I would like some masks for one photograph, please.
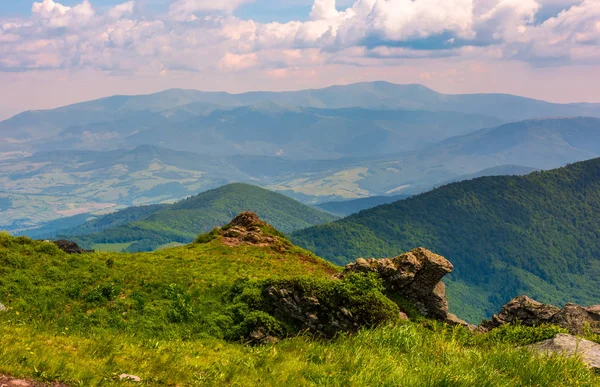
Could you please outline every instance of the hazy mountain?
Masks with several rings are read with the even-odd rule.
[[[0,134],[4,140],[0,145],[1,152],[69,149],[108,150],[150,144],[181,150],[216,153],[222,155],[242,154],[271,155],[284,153],[298,157],[322,158],[365,153],[368,145],[373,153],[382,154],[414,149],[448,137],[467,133],[475,129],[496,126],[503,122],[534,118],[561,116],[600,116],[600,104],[555,104],[516,96],[499,94],[453,95],[441,94],[420,85],[399,85],[383,82],[374,82],[290,92],[255,92],[240,94],[173,89],[149,95],[109,97],[50,110],[24,112],[0,123]]]
[[[365,198],[350,200],[326,202],[325,203],[317,204],[316,207],[333,214],[340,216],[347,216],[359,212],[359,211],[375,207],[380,205],[392,203],[399,200],[403,200],[409,197],[409,195],[395,195],[391,196],[374,196]]]
[[[227,110],[216,110],[207,115],[199,115],[184,121],[163,125],[128,136],[123,142],[128,146],[143,144],[153,144],[173,149],[190,151],[210,155],[228,156],[245,154],[280,156],[296,159],[334,159],[344,157],[377,156],[425,148],[446,138],[472,132],[478,129],[499,125],[503,121],[488,116],[450,112],[411,111],[403,110],[371,110],[360,108],[328,109],[304,108],[287,109],[272,105],[265,107],[246,106]]]
[[[516,164],[540,168],[555,167],[574,161],[574,157],[581,160],[597,157],[600,153],[600,119],[587,117],[577,117],[573,118],[539,119],[506,124],[495,128],[483,129],[466,135],[445,140],[433,147],[432,151],[446,158],[469,157],[474,159],[491,160],[498,164]]]
[[[127,206],[171,202],[194,194],[199,191],[234,182],[250,182],[287,195],[308,204],[316,204],[332,201],[366,198],[372,196],[414,195],[449,182],[485,175],[522,174],[534,169],[549,169],[584,159],[600,156],[600,119],[591,118],[530,120],[477,131],[467,135],[451,138],[418,151],[383,156],[375,155],[324,160],[295,160],[284,157],[240,155],[231,157],[210,156],[143,145],[132,150],[96,151],[64,151],[40,152],[28,157],[0,160],[0,198],[5,202],[0,219],[0,228],[24,230],[58,218],[65,218],[79,214],[103,212]]]
[[[77,227],[83,230],[98,230],[99,232],[81,236],[79,230],[67,236],[79,235],[75,239],[90,247],[97,243],[108,244],[128,244],[128,251],[142,251],[151,250],[159,246],[173,242],[187,243],[191,241],[200,233],[208,232],[215,227],[224,225],[235,215],[244,211],[253,211],[285,233],[303,228],[332,221],[338,217],[303,204],[284,195],[266,190],[252,185],[235,183],[204,192],[160,209],[145,207],[123,210]],[[97,227],[111,222],[114,227]],[[143,210],[146,216],[138,216]],[[129,217],[131,221],[122,221]]]
[[[337,108],[358,107],[380,109],[419,109],[437,111],[453,111],[467,113],[489,115],[509,120],[521,120],[529,118],[557,116],[600,116],[600,104],[577,103],[573,104],[557,104],[506,94],[475,94],[455,95],[439,93],[419,84],[402,85],[385,82],[371,82],[327,87],[322,89],[281,92],[252,92],[237,94],[174,89],[155,94],[140,96],[116,96],[73,106],[80,110],[95,111],[103,109],[112,111],[135,110],[150,110],[155,111],[195,103],[202,103],[223,106],[237,106],[250,105],[266,101],[288,106],[298,106],[324,108]]]
[[[475,321],[498,310],[499,306],[511,298],[525,293],[537,299],[556,304],[573,301],[585,304],[598,303],[597,291],[600,281],[600,159],[594,159],[551,171],[537,172],[524,176],[505,176],[485,177],[444,186],[427,193],[391,204],[379,206],[330,224],[318,226],[297,232],[292,236],[295,243],[337,263],[346,263],[358,256],[393,256],[398,253],[419,246],[425,246],[439,252],[453,262],[455,268],[449,288],[454,311]]]

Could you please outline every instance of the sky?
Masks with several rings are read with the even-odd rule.
[[[241,92],[253,90],[293,90],[366,81],[384,80],[397,83],[419,83],[445,93],[502,92],[558,102],[600,102],[600,0],[156,0],[39,0],[1,0],[0,5],[0,119],[26,109],[50,108],[109,95],[150,93],[170,88],[187,88]]]

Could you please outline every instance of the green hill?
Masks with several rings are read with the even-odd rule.
[[[325,292],[344,282],[327,279],[341,269],[288,242],[270,227],[263,227],[263,232],[278,241],[275,245],[227,244],[224,237],[204,235],[191,245],[150,253],[90,253],[67,255],[53,244],[0,233],[0,359],[0,373],[48,382],[58,381],[74,386],[119,386],[132,384],[118,380],[122,373],[141,377],[140,385],[157,386],[370,386],[379,385],[412,387],[423,386],[596,386],[600,380],[576,358],[538,356],[516,347],[553,336],[558,330],[554,328],[506,327],[484,334],[475,334],[462,327],[450,327],[433,321],[409,322],[398,321],[325,340],[298,334],[268,345],[250,346],[232,336],[248,323],[255,324],[260,316],[249,314],[247,308],[260,299],[260,294],[243,285],[255,281],[302,281],[322,286]],[[346,292],[383,296],[377,289],[348,287]]]
[[[161,207],[139,207],[123,210],[93,221],[77,228],[83,230],[95,230],[101,225],[114,224],[118,225],[85,235],[80,232],[65,235],[90,248],[110,249],[110,244],[117,244],[128,251],[150,251],[160,246],[174,242],[189,243],[200,233],[207,232],[216,227],[224,225],[235,215],[244,211],[254,211],[263,219],[286,233],[315,225],[333,221],[338,218],[334,216],[303,204],[284,195],[251,185],[239,183],[234,183],[212,190],[207,191],[174,204]],[[138,215],[143,212],[147,213],[145,217],[127,222],[122,220]]]
[[[505,176],[487,177],[451,184],[408,199],[368,210],[333,223],[314,227],[292,234],[294,242],[338,264],[346,263],[358,256],[391,256],[418,246],[424,246],[445,256],[456,265],[449,286],[450,310],[469,321],[476,321],[491,314],[510,298],[524,293],[540,300],[556,304],[572,301],[582,304],[599,304],[600,281],[600,158],[549,171],[537,172],[524,176]]]

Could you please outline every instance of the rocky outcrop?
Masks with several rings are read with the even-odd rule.
[[[80,247],[77,243],[71,241],[65,240],[57,240],[53,242],[51,243],[53,243],[61,250],[69,254],[78,254],[94,252],[93,250],[85,250]]]
[[[292,287],[270,286],[264,290],[266,300],[273,306],[275,316],[281,317],[285,320],[296,320],[301,326],[303,331],[309,331],[317,336],[329,338],[334,336],[339,332],[346,332],[355,331],[366,323],[360,320],[359,316],[355,316],[345,307],[341,305],[339,308],[332,308],[327,306],[318,298],[313,295],[303,294],[303,292]],[[259,328],[258,332],[253,332],[254,335],[260,336],[261,339],[271,340],[273,339],[263,334]]]
[[[259,219],[258,215],[252,212],[247,211],[239,214],[227,225],[217,231],[222,237],[223,243],[231,246],[235,246],[243,244],[249,244],[257,246],[279,246],[283,251],[289,242],[285,241],[280,237],[274,234],[277,232],[267,223]]]
[[[568,334],[558,334],[557,336],[551,339],[547,340],[527,346],[525,347],[536,352],[549,355],[556,354],[570,356],[579,356],[583,362],[587,364],[588,366],[597,370],[600,370],[600,344],[595,343],[590,341],[578,338]]]
[[[528,326],[535,326],[550,322],[553,316],[561,310],[557,307],[543,304],[523,295],[515,298],[504,305],[499,313],[493,316],[491,320],[486,320],[481,323],[481,328],[490,329],[506,324],[518,323]]]
[[[570,303],[566,304],[562,309],[555,306],[541,303],[534,300],[526,296],[520,296],[505,304],[500,312],[488,320],[482,322],[480,327],[486,330],[492,329],[505,324],[512,324],[517,323],[528,326],[535,326],[543,324],[551,324],[560,326],[568,330],[574,334],[581,334],[589,328],[592,332],[600,334],[600,306],[584,307]]]
[[[379,259],[368,259],[359,258],[353,263],[347,265],[344,271],[339,277],[343,277],[349,273],[365,273],[372,272],[377,274],[382,280],[388,292],[398,294],[411,301],[420,312],[425,316],[441,320],[448,320],[449,314],[445,286],[440,279],[453,270],[453,266],[447,259],[424,248],[417,248],[393,258]],[[450,321],[454,323],[467,324],[452,314]]]

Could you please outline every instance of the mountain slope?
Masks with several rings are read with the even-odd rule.
[[[453,158],[469,156],[474,158],[491,159],[498,163],[505,164],[516,164],[542,168],[543,163],[546,168],[550,165],[559,166],[573,160],[573,152],[582,160],[598,157],[600,150],[600,119],[589,117],[577,117],[573,118],[561,118],[528,120],[502,125],[498,127],[480,130],[463,136],[455,137],[442,141],[431,149],[435,153]]]
[[[574,301],[584,304],[596,304],[600,302],[597,291],[600,284],[600,158],[549,171],[532,173],[526,176],[487,177],[451,184],[405,200],[371,209],[330,224],[318,226],[294,233],[293,239],[297,244],[337,263],[345,263],[357,256],[388,256],[418,246],[424,246],[440,253],[453,262],[456,267],[449,287],[452,311],[460,316],[474,321],[497,310],[499,306],[514,296],[525,293],[545,301],[559,304],[568,301]]]
[[[316,205],[316,207],[333,214],[340,216],[347,216],[359,212],[359,211],[375,207],[380,205],[392,203],[399,200],[403,200],[409,197],[409,195],[395,195],[391,196],[374,196],[365,198],[342,201],[337,201],[327,202]]]
[[[280,155],[294,159],[330,159],[334,158],[374,156],[422,149],[443,139],[472,132],[479,129],[496,126],[506,121],[489,116],[442,111],[438,112],[419,110],[378,110],[359,108],[324,109],[310,108],[285,108],[279,105],[258,105],[216,110],[206,115],[197,115],[189,119],[167,125],[161,125],[129,136],[122,141],[129,147],[145,144],[151,144],[173,149],[189,151],[210,155],[229,156],[242,154],[259,155]]]
[[[78,232],[75,239],[90,247],[95,244],[134,243],[128,247],[128,251],[146,251],[171,242],[188,243],[197,235],[227,223],[234,215],[244,211],[253,211],[280,230],[287,233],[314,225],[334,221],[336,217],[303,204],[286,196],[251,185],[239,183],[234,183],[216,189],[210,190],[152,212],[142,219],[106,228],[100,232],[83,235]],[[112,217],[122,218],[123,213],[130,210],[126,210],[95,220],[93,225],[85,224],[80,229],[89,229],[99,223],[106,223],[105,219]]]
[[[53,244],[0,233],[0,339],[1,347],[0,380],[9,383],[4,374],[40,380],[44,386],[121,386],[134,383],[118,378],[122,374],[139,376],[141,386],[179,386],[301,386],[472,386],[486,380],[489,387],[524,386],[598,386],[600,377],[575,358],[538,356],[522,349],[523,345],[552,337],[563,330],[552,327],[504,327],[482,334],[430,321],[394,321],[337,337],[333,340],[312,339],[309,332],[296,333],[276,343],[251,346],[239,339],[248,333],[269,332],[278,321],[269,314],[257,309],[265,298],[257,285],[295,283],[308,291],[300,296],[305,302],[325,301],[338,316],[347,315],[359,305],[361,314],[377,312],[375,301],[383,299],[382,286],[371,277],[358,276],[352,281],[330,279],[341,269],[288,242],[267,225],[261,229],[264,235],[276,237],[276,244],[226,243],[224,236],[158,252],[137,254],[105,253],[66,254]],[[389,298],[390,311],[399,308]],[[277,293],[289,294],[285,287]],[[293,300],[283,305],[298,305]]]

